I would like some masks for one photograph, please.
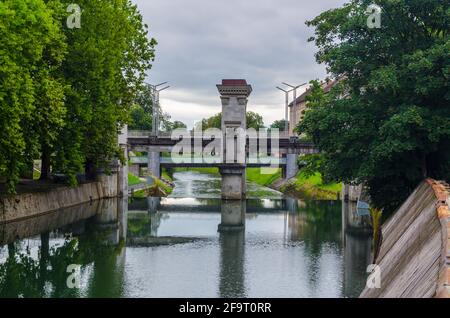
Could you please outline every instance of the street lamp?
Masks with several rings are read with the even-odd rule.
[[[285,94],[285,133],[288,133],[289,128],[288,127],[288,113],[289,97],[289,93],[294,90],[293,89],[289,90],[286,90],[277,86],[276,88],[284,92]]]
[[[169,88],[171,86],[166,86],[162,88],[158,88],[160,87],[167,84],[169,82],[165,82],[155,85],[148,84],[151,90],[152,106],[153,115],[152,134],[154,136],[158,136],[159,132],[159,124],[160,126],[159,119],[160,110],[159,97],[159,93]]]
[[[293,91],[293,105],[294,109],[295,109],[297,101],[297,89],[305,85],[307,85],[307,83],[304,83],[296,86],[288,84],[289,83],[283,82],[282,83],[282,84],[287,86],[291,88],[290,92],[291,91]],[[286,114],[287,114],[287,110],[286,109]],[[286,116],[287,119],[287,115]]]

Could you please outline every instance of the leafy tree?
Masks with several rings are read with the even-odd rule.
[[[272,123],[270,127],[272,129],[278,129],[280,131],[285,131],[285,126],[286,120],[284,119],[280,119],[282,120],[277,120]]]
[[[63,101],[63,87],[61,78],[56,72],[64,55],[64,39],[60,29],[59,23],[54,20],[55,12],[53,8],[57,1],[48,1],[48,6],[41,0],[5,0],[0,3],[0,140],[0,173],[6,176],[7,182],[7,192],[13,193],[19,178],[20,171],[30,165],[34,156],[41,148],[50,147],[54,142],[62,123],[61,119],[64,112]]]
[[[319,63],[325,63],[329,72],[341,82],[326,96],[318,84],[314,84],[304,120],[297,126],[297,131],[307,133],[322,151],[321,172],[332,179],[347,182],[364,182],[369,186],[371,198],[376,206],[393,212],[424,177],[450,180],[450,100],[449,78],[450,72],[449,1],[421,0],[376,1],[354,0],[342,7],[324,12],[307,24],[315,28],[315,37],[311,38],[319,48],[316,58]],[[380,30],[367,28],[367,8],[372,2],[382,6],[382,22]]]
[[[173,121],[175,122],[168,121],[165,128],[167,132],[168,131],[174,131],[172,130],[187,128],[187,125],[184,123],[180,121]]]
[[[264,124],[262,116],[258,114],[251,111],[248,111],[246,114],[247,128],[253,128],[257,130],[261,128],[264,128]],[[222,112],[217,114],[211,117],[204,119],[202,119],[202,124],[203,130],[205,130],[211,128],[216,128],[221,129]]]
[[[136,98],[135,103],[132,107],[131,112],[131,118],[128,129],[133,130],[151,130],[153,123],[153,104],[151,92],[151,88],[146,84],[138,93]],[[173,124],[170,120],[170,115],[166,113],[162,112],[161,107],[159,107],[158,111],[159,115],[160,127],[161,128],[169,132],[172,128]]]
[[[140,105],[136,104],[134,104],[131,108],[131,116],[130,123],[128,127],[129,130],[148,130],[148,131],[152,130],[152,123],[153,121],[151,113],[145,111]]]
[[[88,177],[94,179],[97,169],[107,168],[113,158],[119,156],[119,150],[117,144],[117,135],[121,128],[129,120],[129,113],[138,92],[142,90],[145,73],[151,66],[154,56],[155,39],[147,39],[147,26],[143,24],[142,17],[137,8],[128,0],[102,0],[98,1],[80,0],[78,4],[82,9],[81,28],[65,29],[68,43],[68,54],[63,64],[64,75],[71,88],[66,95],[66,125],[57,147],[56,160],[56,169],[69,175],[75,184],[75,175],[84,167]],[[64,0],[65,7],[69,4],[71,0]]]

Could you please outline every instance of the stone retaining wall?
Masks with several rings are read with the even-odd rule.
[[[24,219],[41,215],[63,208],[71,207],[83,203],[105,198],[110,198],[122,196],[121,185],[118,174],[113,174],[109,176],[101,175],[98,180],[100,181],[82,184],[76,187],[59,187],[46,192],[34,193],[27,193],[11,196],[7,196],[0,198],[0,224]]]

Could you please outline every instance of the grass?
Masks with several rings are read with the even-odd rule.
[[[268,168],[263,169],[259,168],[247,168],[246,173],[246,178],[250,181],[262,186],[269,186],[274,182],[280,178],[281,178],[281,170],[280,168],[276,168],[272,169]]]
[[[162,172],[161,177],[166,180],[172,182],[173,180],[173,178],[167,173],[166,169],[162,169]]]
[[[147,188],[140,190],[134,192],[132,197],[135,198],[145,198],[151,196],[159,197],[163,197],[172,193],[173,190],[174,189],[159,179],[155,177],[153,177],[154,183],[153,185]]]
[[[128,175],[128,185],[131,186],[136,185],[142,183],[142,182],[138,176],[136,176],[133,174],[129,172]]]
[[[320,173],[316,173],[312,176],[308,176],[303,172],[301,170],[294,180],[282,187],[282,192],[293,194],[299,197],[307,199],[326,200],[336,200],[342,188],[342,183],[332,183],[328,184],[324,183],[322,177]]]
[[[251,168],[247,168],[246,172],[247,180],[258,184],[264,186],[268,186],[281,177],[281,169],[271,169]],[[175,171],[197,171],[195,172],[217,175],[219,174],[219,168],[176,168]],[[261,173],[265,171],[268,174]]]

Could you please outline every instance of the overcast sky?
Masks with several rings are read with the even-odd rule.
[[[254,111],[262,115],[266,125],[270,125],[273,121],[284,117],[284,94],[274,88],[283,81],[294,84],[301,84],[312,79],[323,79],[326,75],[324,66],[316,63],[314,57],[316,49],[313,43],[308,43],[307,39],[313,34],[313,30],[305,25],[305,21],[313,18],[323,11],[343,5],[347,0],[174,0],[131,0],[138,5],[144,17],[144,21],[149,25],[150,36],[157,39],[156,58],[147,80],[153,84],[166,81],[170,82],[171,88],[161,94],[161,105],[164,111],[169,113],[173,120],[181,120],[191,127],[196,121],[222,111],[216,85],[224,78],[243,78],[254,87],[249,100],[248,110]]]

